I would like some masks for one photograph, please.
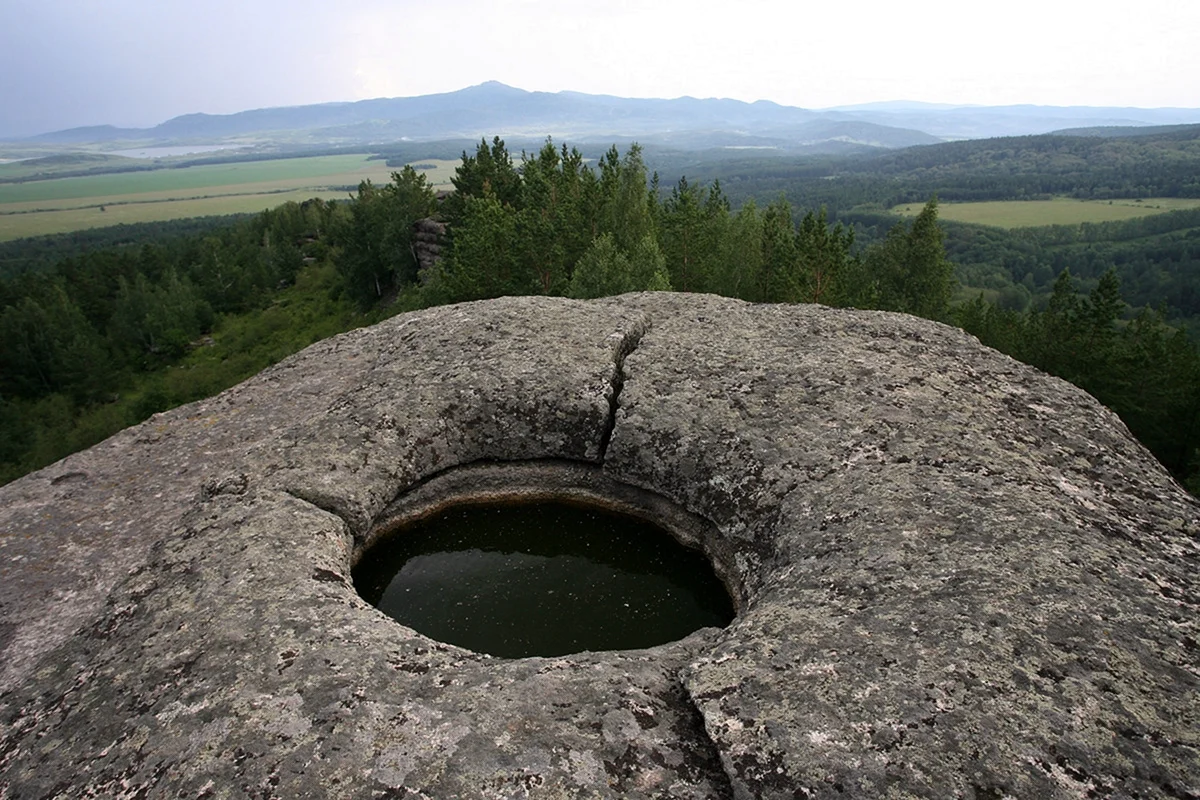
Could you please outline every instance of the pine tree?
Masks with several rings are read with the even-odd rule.
[[[535,275],[525,269],[517,249],[512,246],[518,234],[518,212],[510,206],[506,206],[493,196],[466,198],[461,219],[453,234],[452,246],[425,288],[428,303],[436,304],[514,295],[537,294],[540,287]]]
[[[617,246],[615,239],[610,233],[604,233],[597,238],[577,263],[570,284],[569,293],[571,297],[582,299],[591,299],[623,293],[631,283],[631,269],[628,256]]]
[[[704,282],[700,273],[706,241],[703,234],[704,216],[697,187],[689,185],[686,176],[681,178],[661,207],[659,218],[662,246],[666,257],[672,284],[680,291],[702,291]]]
[[[796,302],[800,293],[800,277],[796,270],[795,233],[791,204],[782,196],[765,208],[762,217],[762,252],[760,273],[756,276],[750,299],[759,302]]]
[[[640,146],[634,143],[629,148],[624,157],[616,161],[616,148],[612,148],[601,162],[601,178],[602,206],[600,231],[610,233],[618,247],[628,253],[647,235],[653,235],[655,227],[650,205],[646,170]]]
[[[443,211],[451,225],[460,221],[465,209],[465,203],[468,198],[493,197],[502,204],[518,209],[521,198],[521,178],[502,139],[496,135],[490,147],[484,138],[477,147],[475,155],[469,156],[463,150],[462,161],[451,181],[456,190],[447,198]]]
[[[759,284],[759,277],[763,271],[763,228],[762,217],[754,201],[750,198],[728,222],[725,233],[719,245],[716,266],[712,278],[714,292],[726,296],[749,300],[754,299],[755,289]]]
[[[851,275],[852,258],[851,254],[854,238],[853,230],[838,224],[832,227],[828,222],[826,210],[822,208],[818,214],[806,213],[796,232],[796,247],[801,276],[800,299],[804,302],[842,305],[851,297],[852,289],[847,285]]]
[[[646,234],[629,255],[629,281],[623,291],[670,291],[672,287],[665,259],[653,234]]]
[[[878,303],[884,309],[904,312],[931,319],[947,318],[955,280],[953,266],[945,256],[944,234],[937,222],[937,196],[929,200],[910,226],[900,222],[890,230],[882,244],[870,250],[867,257],[869,270],[879,289]]]
[[[565,292],[574,265],[592,243],[591,220],[593,216],[595,181],[586,179],[592,175],[578,150],[555,149],[552,141],[548,140],[534,158],[523,154],[521,208],[517,221],[517,239],[514,244],[519,250],[528,270],[536,275],[542,294],[561,294]]]
[[[400,172],[392,172],[392,183],[378,188],[368,180],[360,184],[358,195],[350,207],[350,213],[336,230],[335,239],[340,248],[337,265],[344,278],[349,295],[363,308],[367,308],[406,285],[416,282],[418,266],[413,248],[413,226],[416,221],[433,214],[436,208],[435,195],[424,174],[407,164]]]

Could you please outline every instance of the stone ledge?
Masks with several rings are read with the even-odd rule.
[[[1200,793],[1197,507],[1112,415],[1081,391],[988,350],[960,331],[898,315],[796,306],[754,306],[713,297],[645,294],[588,302],[523,297],[428,310],[321,343],[215,398],[169,412],[0,490],[0,797],[712,797],[1184,797]],[[503,661],[432,641],[386,618],[353,593],[350,562],[374,529],[468,476],[518,474],[548,461],[588,477],[599,492],[647,498],[691,521],[743,604],[733,625],[646,650]]]

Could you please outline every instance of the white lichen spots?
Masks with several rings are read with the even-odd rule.
[[[1095,697],[1085,696],[1076,700],[1077,704],[1071,710],[1071,717],[1075,730],[1086,731],[1094,724],[1094,720],[1100,715],[1101,707],[1099,702]]]
[[[739,732],[745,729],[745,725],[742,720],[736,717],[727,716],[714,724],[722,730],[723,734],[727,736],[730,734]]]
[[[207,750],[215,753],[221,749],[234,727],[233,720],[228,717],[223,717],[207,723],[198,728],[188,736],[189,758],[196,756]]]
[[[635,788],[642,792],[651,793],[663,786],[663,784],[672,777],[664,768],[658,767],[651,769],[647,769],[639,773],[634,784]]]
[[[964,644],[973,646],[979,643],[985,639],[984,635],[979,629],[972,627],[964,629],[960,634],[960,639]]]
[[[567,760],[573,781],[580,786],[600,786],[605,784],[606,776],[603,764],[599,758],[591,751],[570,750],[567,755]]]
[[[614,709],[605,714],[602,719],[602,735],[605,741],[611,743],[618,743],[636,740],[640,733],[640,727],[633,713],[626,709]]]
[[[832,742],[834,737],[828,731],[820,731],[815,730],[807,732],[806,736],[807,740],[812,744],[816,746],[827,746]]]
[[[161,722],[168,724],[180,716],[194,716],[209,706],[209,701],[206,699],[194,704],[185,704],[178,701],[174,701],[164,709],[155,715],[155,718]]]
[[[1059,478],[1056,482],[1058,488],[1076,502],[1090,511],[1096,510],[1097,506],[1091,501],[1090,497],[1092,493],[1082,489],[1069,482],[1064,478]]]
[[[457,718],[448,719],[442,711],[417,703],[405,703],[399,706],[376,703],[365,703],[355,711],[363,717],[361,735],[355,735],[358,745],[378,750],[372,774],[386,785],[400,786],[409,772],[419,767],[425,771],[439,771],[456,753],[460,741],[470,733],[470,727]],[[386,737],[379,736],[379,724],[387,725],[388,733]]]
[[[656,715],[654,709],[651,705],[639,703],[634,701],[630,701],[629,709],[637,716],[653,718]]]
[[[304,700],[297,692],[278,697],[262,695],[250,702],[251,708],[262,711],[263,729],[268,732],[287,739],[295,738],[304,734],[311,728],[311,722],[300,713],[303,707]]]
[[[1070,775],[1060,764],[1034,760],[1030,759],[1036,769],[1040,769],[1048,773],[1053,780],[1068,793],[1060,796],[1078,798],[1078,800],[1085,800],[1098,795],[1093,792],[1098,788],[1092,781],[1080,781]]]
[[[854,692],[853,696],[855,700],[862,701],[867,699],[881,690],[878,684],[871,683]]]
[[[757,571],[757,560],[751,556],[738,551],[734,556],[735,568],[735,574],[742,576],[749,575],[754,575]]]
[[[732,494],[735,488],[733,482],[723,475],[713,475],[708,482],[711,487],[717,491],[727,495]]]
[[[416,768],[419,762],[414,753],[405,745],[395,745],[384,750],[376,760],[372,775],[375,780],[389,787],[402,787],[406,778],[410,772]]]
[[[832,662],[808,662],[810,663],[800,665],[795,672],[802,676],[812,676],[816,675],[831,676],[835,676],[837,672],[836,664]]]

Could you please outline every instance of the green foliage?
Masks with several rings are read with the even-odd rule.
[[[794,301],[792,293],[799,278],[797,274],[798,261],[796,252],[795,227],[792,208],[789,202],[782,196],[767,206],[763,214],[761,271],[754,281],[756,291],[748,298],[759,302]]]
[[[652,235],[646,234],[629,253],[619,247],[615,237],[608,232],[600,235],[576,265],[569,287],[569,296],[581,299],[591,299],[634,291],[669,291],[671,287],[665,259]]]
[[[144,367],[177,359],[186,353],[190,342],[211,327],[214,317],[210,306],[201,298],[191,283],[170,268],[157,285],[151,284],[142,272],[137,273],[132,281],[126,281],[123,276],[118,279],[118,293],[109,322],[109,337],[114,346],[126,351],[126,360]]]
[[[665,259],[653,235],[647,233],[634,247],[630,254],[630,279],[627,291],[668,291],[672,289]]]
[[[640,146],[635,143],[629,147],[624,157],[619,158],[615,145],[601,162],[600,191],[602,199],[599,232],[612,234],[618,247],[628,252],[633,250],[646,236],[654,235],[655,224],[651,211],[650,197],[647,187],[647,174]]]
[[[505,206],[494,196],[487,195],[480,197],[469,197],[465,200],[460,221],[454,232],[453,248],[427,286],[430,298],[435,302],[455,302],[504,296],[535,293],[539,285],[534,274],[523,269],[517,248],[512,247],[517,235],[517,212],[510,206]]]
[[[712,291],[717,294],[745,299],[753,299],[753,290],[758,284],[758,277],[764,270],[763,229],[763,216],[752,199],[727,221],[726,234],[720,243],[717,267],[712,276]]]
[[[108,352],[101,338],[60,286],[56,286],[40,301],[29,295],[0,312],[0,340],[5,344],[0,350],[0,395],[33,398],[53,393],[65,393],[82,402],[99,394],[108,382],[111,370]]]
[[[413,249],[413,225],[417,220],[430,216],[436,208],[435,194],[423,175],[406,165],[401,172],[393,173],[391,184],[377,188],[369,180],[360,184],[356,201],[350,205],[350,215],[334,217],[334,241],[340,248],[337,264],[344,277],[348,293],[364,309],[395,293],[401,287],[416,280],[418,266]]]
[[[1125,222],[1051,227],[1010,231],[973,225],[946,223],[948,257],[957,264],[962,281],[970,286],[1001,291],[1020,284],[1035,305],[1043,305],[1048,299],[1056,275],[1066,268],[1085,287],[1093,287],[1105,271],[1115,267],[1126,300],[1132,305],[1163,305],[1168,317],[1184,321],[1200,317],[1200,211],[1179,211]]]
[[[867,268],[878,288],[878,303],[881,308],[909,313],[932,319],[944,319],[948,313],[955,282],[953,264],[945,257],[944,234],[937,221],[937,197],[930,199],[910,227],[901,222],[891,228],[882,244],[868,252]]]
[[[251,217],[251,215],[234,215],[185,218],[160,222],[149,222],[75,231],[71,233],[31,237],[0,243],[0,292],[6,282],[28,274],[49,271],[63,272],[64,264],[86,257],[85,261],[100,256],[110,256],[116,248],[128,247],[136,243],[147,243],[143,246],[163,247],[165,241],[184,239],[228,228]],[[0,293],[0,305],[5,304]]]
[[[796,248],[800,262],[798,288],[799,298],[805,302],[820,303],[831,305],[853,305],[857,303],[870,303],[870,293],[860,288],[863,278],[853,255],[854,231],[839,224],[830,226],[826,211],[823,207],[817,215],[807,211],[798,228],[796,235]]]
[[[455,190],[445,203],[443,211],[452,224],[461,222],[466,210],[466,201],[470,198],[492,197],[502,205],[516,206],[520,202],[521,178],[503,141],[496,135],[490,148],[485,139],[478,145],[475,155],[469,156],[463,151],[462,162],[451,181]]]
[[[934,146],[909,148],[858,162],[849,168],[852,172],[890,181],[896,196],[907,195],[891,205],[914,200],[935,191],[948,200],[1022,199],[1065,194],[1085,199],[1149,196],[1200,197],[1200,125],[1178,132],[1127,138],[1078,137],[1057,135],[998,138],[952,142]]]
[[[835,219],[852,210],[891,208],[897,205],[923,202],[934,193],[947,202],[1044,199],[1059,196],[1097,200],[1159,197],[1200,198],[1200,125],[1175,132],[1117,138],[1046,135],[983,139],[839,156],[746,155],[715,157],[691,168],[693,177],[710,181],[719,179],[736,203],[785,193],[792,202],[807,208],[828,207]]]
[[[443,213],[450,221],[450,249],[420,290],[426,305],[514,294],[570,294],[584,297],[670,285],[655,231],[654,209],[639,146],[633,144],[623,157],[612,147],[599,163],[599,175],[586,165],[578,149],[556,148],[549,139],[533,157],[523,153],[521,171],[513,169],[502,141],[497,138],[490,147],[481,142],[474,157],[465,155],[454,182],[461,189],[445,201]]]
[[[1161,462],[1183,481],[1197,474],[1200,431],[1200,353],[1182,330],[1169,327],[1158,313],[1144,308],[1129,322],[1121,322],[1126,310],[1116,273],[1109,269],[1089,295],[1081,297],[1070,273],[1064,270],[1059,276],[1046,309],[1022,314],[986,303],[981,297],[956,309],[955,321],[985,343],[1085,389],[1116,413]]]
[[[558,151],[549,139],[534,158],[523,155],[520,197],[515,246],[527,272],[535,276],[541,294],[562,294],[566,289],[573,267],[590,246],[597,226],[598,206],[598,188],[594,173],[584,165],[583,157],[577,149],[568,150],[565,145]]]
[[[619,294],[627,290],[632,272],[628,257],[617,245],[613,236],[608,232],[594,240],[590,248],[577,263],[570,284],[569,296],[580,299],[590,299]]]
[[[334,206],[319,200],[299,205],[292,203],[249,219],[228,221],[225,228],[203,227],[199,236],[174,236],[168,227],[161,238],[134,245],[82,251],[50,267],[28,270],[0,283],[0,480],[8,480],[92,444],[152,413],[220,391],[306,344],[362,322],[345,303],[339,274],[328,264],[304,262],[329,251],[323,242],[337,213]],[[273,325],[250,328],[237,320],[274,320]],[[202,335],[210,334],[217,344],[200,347]],[[221,352],[215,361],[203,356]]]
[[[680,291],[711,292],[720,284],[728,271],[723,263],[731,254],[723,244],[729,236],[730,216],[728,201],[724,197],[718,184],[705,188],[690,184],[684,176],[664,202],[658,214],[661,243],[673,284]]]

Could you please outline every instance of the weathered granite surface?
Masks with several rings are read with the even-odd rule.
[[[1200,510],[1109,413],[1081,391],[988,350],[960,331],[900,315],[752,305],[712,297],[642,294],[585,303],[541,298],[507,299],[413,313],[318,344],[220,396],[164,414],[0,490],[0,798],[159,797],[363,798],[772,797],[1200,797]],[[731,626],[646,650],[503,661],[435,642],[386,618],[359,598],[347,579],[353,559],[383,526],[451,498],[516,492],[593,496],[661,519],[707,551],[733,591],[740,612]]]

